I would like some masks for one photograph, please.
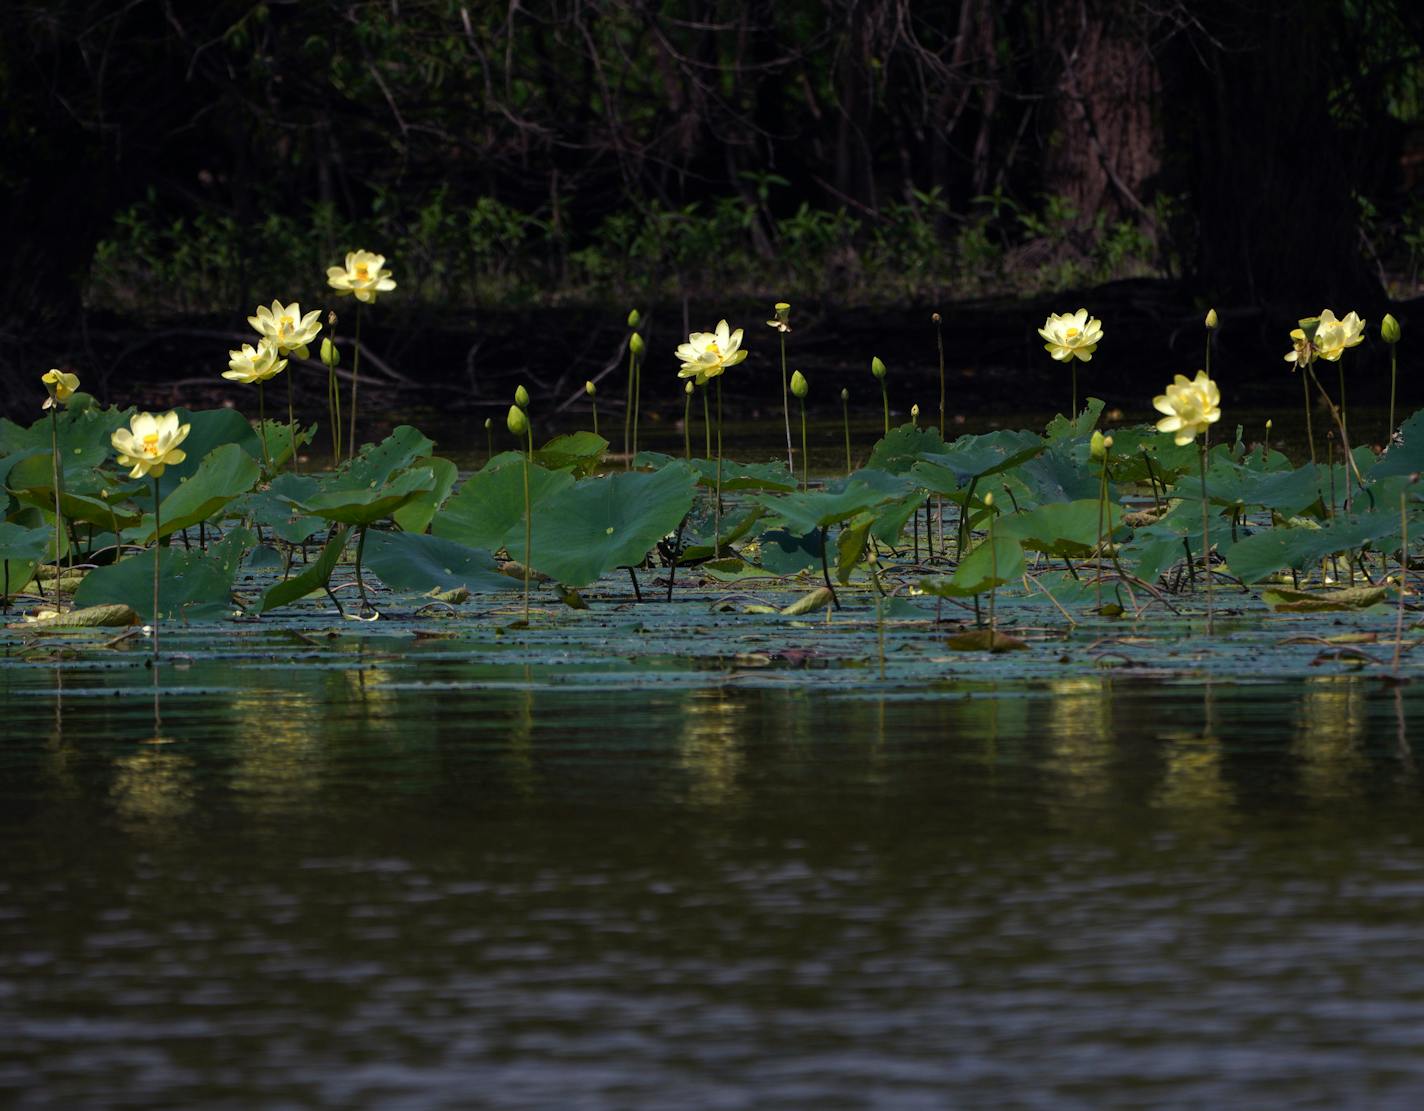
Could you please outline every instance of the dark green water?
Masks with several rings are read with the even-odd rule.
[[[1037,646],[1010,672],[938,664],[937,677],[879,681],[852,660],[768,654],[753,621],[743,656],[710,655],[659,640],[635,660],[585,620],[578,630],[548,629],[507,650],[487,625],[450,640],[389,636],[349,623],[332,634],[238,624],[216,636],[172,633],[156,678],[137,649],[37,652],[10,641],[0,677],[0,1106],[473,1107],[1413,1106],[1424,1098],[1424,824],[1420,770],[1424,692],[1290,656],[1281,678],[1155,673],[1048,667],[1062,646]]]

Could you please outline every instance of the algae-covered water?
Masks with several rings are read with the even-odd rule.
[[[768,584],[686,582],[670,605],[647,573],[640,605],[625,577],[600,583],[588,612],[546,608],[529,631],[511,627],[518,603],[486,600],[462,615],[384,595],[380,622],[343,621],[317,600],[263,620],[169,631],[155,671],[143,637],[112,631],[6,639],[0,690],[0,1104],[19,1107],[484,1107],[1411,1106],[1424,1096],[1424,837],[1422,688],[1384,683],[1392,618],[1379,612],[1263,617],[1259,602],[1224,598],[1215,642],[1187,635],[1189,617],[1044,627],[1007,602],[999,615],[1030,647],[1004,656],[948,652],[928,598],[895,612],[880,680],[873,615],[852,597],[831,622],[744,611],[776,596]]]

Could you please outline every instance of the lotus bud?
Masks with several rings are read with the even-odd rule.
[[[484,422],[484,427],[487,432],[492,431],[493,424],[492,422],[492,418],[486,418]]]
[[[797,370],[793,372],[790,382],[790,389],[792,394],[799,399],[805,399],[809,391],[809,383],[800,370]]]
[[[1273,421],[1270,419],[1268,419],[1265,424],[1266,431],[1269,433],[1273,426]]]
[[[645,350],[645,344],[641,334],[634,332],[630,339],[630,351],[636,357],[641,358]]]
[[[1100,461],[1104,459],[1106,455],[1106,439],[1101,431],[1095,430],[1092,434],[1090,441],[1090,457],[1096,461]]]
[[[840,395],[843,402],[848,402],[849,397],[849,393],[848,388],[843,388]]]
[[[874,376],[878,379],[883,380],[887,372],[886,364],[877,356],[872,358],[871,369]]]
[[[321,360],[328,368],[336,368],[340,363],[340,351],[330,338],[323,338],[320,350]]]
[[[1381,336],[1386,343],[1395,344],[1399,342],[1401,337],[1401,328],[1397,319],[1391,314],[1387,313],[1383,318],[1380,328]]]
[[[691,396],[694,391],[694,382],[690,379],[685,382],[685,395]]]
[[[983,501],[986,508],[992,508],[994,503],[994,497],[992,492],[985,494]]]
[[[294,353],[300,358],[305,360],[310,358],[310,353],[308,345],[304,344],[298,346],[294,349]]]
[[[941,314],[937,311],[932,314],[932,322],[936,324],[941,323]]]
[[[912,418],[912,422],[916,422],[920,413],[920,408],[917,403],[911,405],[910,413]]]
[[[517,405],[512,405],[508,411],[506,424],[509,432],[518,438],[522,438],[528,433],[528,419],[523,410]]]
[[[595,384],[592,380],[588,380],[585,384],[584,389],[587,396],[592,397],[596,397],[596,388]]]
[[[1104,436],[1103,446],[1105,451],[1109,450],[1113,447],[1114,441],[1112,435]]]
[[[1205,327],[1210,330],[1215,330],[1219,325],[1219,320],[1218,315],[1215,309],[1211,307],[1208,311],[1205,318]]]
[[[636,329],[641,322],[641,315],[637,309],[632,309],[628,315],[627,320],[628,327]]]
[[[530,403],[530,396],[526,388],[522,384],[517,387],[514,395],[515,403],[519,409],[523,410],[527,409]]]

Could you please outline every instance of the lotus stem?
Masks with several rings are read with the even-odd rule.
[[[684,437],[685,459],[689,461],[691,457],[690,450],[690,445],[691,433],[690,429],[692,398],[692,394],[685,391],[684,422]]]
[[[599,435],[598,411],[596,398],[592,400],[592,412],[593,432],[595,436]]]
[[[781,373],[783,392],[783,410],[785,425],[788,457],[788,471],[793,474],[795,470],[793,458],[792,439],[789,418],[789,389],[787,369],[785,332],[779,332],[780,343]],[[802,407],[804,423],[804,403]]]
[[[807,449],[807,425],[804,399],[800,399],[801,446],[802,458],[802,482],[803,490],[809,490],[808,456]]]
[[[704,384],[703,395],[705,446],[705,458],[712,459],[712,423],[710,413],[709,393]]]
[[[880,382],[882,390],[882,396],[884,419],[884,435],[888,436],[890,429],[890,422],[888,404],[888,388],[884,377],[881,377]]]
[[[523,486],[525,509],[524,591],[524,623],[527,628],[530,620],[530,594],[532,555],[532,505],[530,493],[530,472],[533,450],[532,429],[528,438],[528,448],[523,463]]]
[[[1199,453],[1203,538],[1203,568],[1206,579],[1207,603],[1207,632],[1209,636],[1214,634],[1213,590],[1213,579],[1210,562],[1209,515],[1206,479],[1207,451],[1204,443]]]
[[[493,449],[493,437],[492,424],[488,419],[486,423],[487,441],[487,463],[492,459],[494,454]]]
[[[1075,420],[1078,414],[1077,395],[1078,397],[1077,384],[1077,358],[1071,359],[1071,405],[1069,417],[1070,421]]]
[[[883,599],[884,592],[880,582],[878,571],[878,556],[872,547],[867,560],[875,592],[877,639],[877,651],[880,677],[883,681],[886,676],[885,661]]]
[[[358,301],[356,311],[355,345],[353,358],[352,373],[350,427],[347,456],[355,458],[357,444],[356,435],[358,412],[359,368],[361,349],[362,303]]]
[[[1399,595],[1397,612],[1395,645],[1393,659],[1393,672],[1397,679],[1399,674],[1407,581],[1408,567],[1408,542],[1406,492],[1400,491],[1401,538]]]
[[[840,609],[840,604],[829,573],[827,554],[828,534],[828,526],[822,525],[820,531],[820,550],[824,581],[831,596],[832,604],[835,609]]]
[[[54,602],[56,613],[62,612],[62,587],[61,552],[64,537],[61,492],[62,478],[57,433],[57,405],[51,405],[50,410],[52,470],[53,493],[55,502],[54,593]],[[116,530],[116,543],[118,538]]]
[[[632,454],[635,458],[639,449],[639,431],[642,359],[634,354],[633,363],[634,390],[632,422]],[[633,465],[631,457],[627,466]]]
[[[362,568],[363,563],[364,545],[368,527],[364,525],[359,528],[355,560],[355,574],[363,613],[371,609],[364,583]]]
[[[1389,425],[1385,442],[1386,446],[1392,443],[1394,432],[1396,428],[1395,419],[1396,382],[1397,372],[1397,350],[1398,346],[1397,342],[1390,344],[1391,356],[1391,383],[1389,413]]]
[[[1305,420],[1311,462],[1313,466],[1317,464],[1317,457],[1313,433],[1308,376],[1309,370],[1308,362],[1306,366],[1300,369],[1303,389]]]
[[[294,372],[289,369],[287,373],[289,424],[289,433],[291,449],[290,468],[294,474],[299,472],[298,452],[294,411],[294,393],[293,376]]]
[[[152,630],[153,643],[152,659],[156,662],[159,657],[160,645],[159,641],[160,619],[160,571],[161,537],[161,521],[159,487],[158,477],[152,477],[152,484],[154,504],[155,531],[153,573],[153,597]]]
[[[635,402],[634,398],[636,370],[636,359],[630,341],[629,348],[629,363],[625,403],[624,440],[625,470],[631,469],[631,461],[632,425]]]
[[[1098,611],[1101,616],[1103,606],[1101,595],[1103,567],[1102,562],[1104,543],[1104,520],[1108,489],[1108,462],[1110,449],[1104,447],[1098,504],[1096,598]]]
[[[994,534],[994,522],[997,512],[991,501],[992,495],[986,495],[988,513],[987,524],[987,535],[990,548],[991,568],[991,581],[989,605],[989,619],[990,645],[992,650],[994,642],[996,623],[996,600],[998,573],[997,556]]]
[[[328,367],[328,398],[329,420],[332,433],[333,466],[339,466],[341,459],[342,419],[339,382],[336,375],[335,367]]]
[[[714,559],[720,554],[721,493],[723,438],[722,376],[719,374],[716,379],[717,403],[717,427],[715,496],[714,503]]]
[[[259,402],[259,436],[261,444],[263,459],[268,475],[271,476],[273,470],[266,435],[264,383],[258,380],[257,387]]]
[[[1340,422],[1342,429],[1342,437],[1347,426],[1346,387],[1343,358],[1337,361],[1337,367],[1340,395]]]

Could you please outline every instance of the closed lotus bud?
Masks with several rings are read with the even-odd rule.
[[[1113,447],[1114,441],[1112,436],[1109,435],[1104,437],[1103,445],[1105,450],[1109,450]]]
[[[920,413],[920,408],[917,403],[911,405],[911,411],[912,421],[916,421]]]
[[[1215,330],[1219,325],[1219,321],[1216,309],[1212,308],[1208,310],[1205,319],[1205,328]]]
[[[632,309],[628,315],[627,320],[628,327],[633,328],[637,328],[641,322],[641,315],[637,309]]]
[[[872,358],[871,369],[874,376],[878,379],[884,380],[887,370],[886,366],[880,358],[877,356]]]
[[[938,312],[934,312],[932,315],[932,322],[938,324],[941,322],[941,314]]]
[[[517,437],[522,438],[528,431],[528,419],[523,410],[518,405],[514,405],[509,408],[506,421],[509,432]]]
[[[486,431],[492,431],[493,423],[491,418],[486,418],[484,422],[484,427]]]
[[[1273,420],[1267,419],[1265,427],[1268,432],[1272,429],[1273,425]]]
[[[522,410],[527,409],[530,402],[530,397],[526,388],[521,384],[516,389],[514,396],[516,405]]]
[[[994,501],[994,497],[992,493],[986,493],[983,500],[986,508],[992,508]]]
[[[690,379],[685,382],[685,395],[691,396],[694,391],[694,382]]]
[[[1399,322],[1392,314],[1387,313],[1383,318],[1380,328],[1382,340],[1391,344],[1399,343],[1401,336],[1401,330]]]
[[[790,382],[790,387],[791,393],[799,399],[804,399],[808,395],[809,389],[809,383],[800,370],[797,370],[793,372]]]
[[[321,361],[330,368],[336,368],[340,362],[340,351],[330,338],[323,338],[320,349]]]
[[[849,396],[849,392],[847,388],[843,388],[841,391],[841,400],[844,402],[848,402]]]
[[[584,389],[587,396],[592,397],[596,396],[596,387],[594,382],[590,380],[586,381]]]
[[[1104,460],[1106,453],[1106,448],[1107,444],[1106,439],[1101,431],[1095,430],[1092,434],[1090,441],[1090,455],[1093,460]]]
[[[635,332],[630,339],[630,349],[633,355],[641,358],[645,350],[645,344],[641,335]]]

